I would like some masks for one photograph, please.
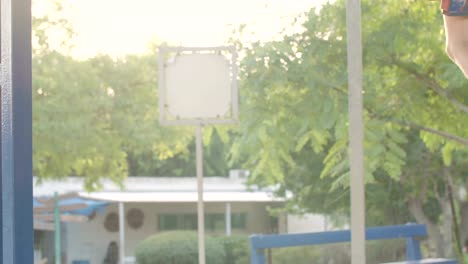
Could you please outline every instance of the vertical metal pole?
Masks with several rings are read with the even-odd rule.
[[[2,87],[4,83],[3,72],[3,66],[1,65],[2,61],[2,57],[3,48],[2,50],[3,42],[2,44],[4,35],[3,32],[4,30],[2,24],[4,24],[3,19],[4,15],[4,11],[2,7],[3,3],[3,0],[0,0],[0,22],[1,32],[2,32],[0,36],[0,72],[1,76],[0,87],[0,91],[2,90],[1,85]],[[3,226],[3,193],[2,188],[3,184],[2,177],[0,177],[0,212],[2,215],[0,218],[0,226],[4,227]],[[3,228],[2,230],[2,234],[0,237],[0,262],[3,262]],[[0,172],[2,172],[2,169],[1,165],[3,161],[3,158],[0,158]],[[2,149],[2,145],[1,143],[3,139],[0,136],[0,150]],[[0,110],[1,108],[2,100],[2,96],[0,96]],[[2,122],[1,113],[0,115],[0,125]],[[2,128],[0,126],[0,135],[2,134],[1,131]]]
[[[362,50],[361,27],[361,19],[360,0],[347,0],[347,43],[348,47],[347,54],[348,63],[349,107],[349,127],[350,167],[351,207],[351,242],[352,264],[362,264],[366,263],[365,248],[365,197],[364,174],[363,134],[363,122],[362,75]]]
[[[419,240],[418,239],[420,238],[411,237],[406,239],[406,259],[409,261],[413,261],[420,260],[422,259],[421,248]]]
[[[125,262],[125,231],[124,206],[123,202],[119,202],[119,240],[120,238],[119,249],[120,260],[119,262],[120,264],[124,264]]]
[[[31,50],[31,0],[1,0],[1,91],[1,213],[2,223],[1,263],[16,264],[33,263],[33,226],[32,203],[32,109]]]
[[[228,201],[225,205],[225,223],[226,235],[229,236],[230,236],[232,231],[231,220],[231,203],[229,202]]]
[[[57,264],[61,264],[61,230],[60,221],[59,204],[58,193],[54,191],[54,222],[55,226],[54,230],[55,238],[55,263]]]
[[[198,125],[196,131],[196,166],[197,180],[198,200],[197,204],[198,224],[198,240],[199,260],[199,264],[205,264],[205,239],[204,212],[203,189],[203,157],[202,134],[202,125]]]

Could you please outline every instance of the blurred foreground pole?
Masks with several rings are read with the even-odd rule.
[[[362,76],[362,50],[361,27],[361,19],[360,0],[347,0],[347,48],[348,69],[349,119],[350,175],[351,199],[351,242],[352,264],[366,264],[365,247],[365,197],[364,174],[363,134],[363,121]]]
[[[4,264],[28,264],[33,263],[33,254],[32,173],[32,109],[31,50],[31,0],[0,0],[1,16],[1,115],[1,189],[1,218],[2,233],[0,241],[0,262]]]

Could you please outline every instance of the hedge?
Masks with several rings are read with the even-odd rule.
[[[161,233],[151,236],[138,244],[135,251],[136,260],[138,264],[198,264],[198,240],[196,232],[174,231]],[[225,254],[223,245],[219,243],[214,239],[210,237],[206,237],[205,243],[206,251],[206,264],[223,264],[219,261],[225,260]]]
[[[350,243],[338,243],[336,244],[319,245],[311,246],[295,247],[272,249],[272,263],[275,264],[285,263],[304,264],[314,263],[317,264],[326,264],[330,263],[345,264],[351,264],[351,260]],[[371,241],[366,243],[366,247],[367,263],[372,264],[405,260],[405,240],[389,240],[387,241]]]
[[[234,235],[230,236],[220,236],[215,239],[224,247],[225,257],[223,264],[250,264],[250,258],[249,241],[247,236],[243,235]]]
[[[137,245],[135,255],[138,264],[198,264],[198,242],[196,232],[174,231],[173,232],[159,233],[148,238]],[[350,243],[310,246],[271,249],[272,255],[272,264],[279,264],[288,263],[293,264],[307,264],[311,263],[322,264],[334,263],[345,264],[350,264]],[[207,264],[249,264],[250,256],[248,237],[240,235],[227,236],[206,236],[206,260]],[[405,249],[405,240],[391,240],[389,241],[373,241],[367,243],[367,262],[372,264],[375,263],[390,262],[404,259]]]

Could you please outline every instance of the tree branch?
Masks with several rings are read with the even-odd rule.
[[[421,200],[417,198],[413,197],[408,200],[408,208],[411,213],[418,223],[424,224],[427,226],[430,239],[429,240],[433,247],[436,251],[438,256],[442,256],[444,255],[442,234],[441,234],[436,223],[432,222],[429,218],[425,213],[423,209],[423,204]]]
[[[374,117],[382,119],[384,121],[392,122],[400,125],[413,128],[431,133],[456,142],[460,143],[465,146],[468,146],[468,139],[463,137],[458,136],[450,133],[421,125],[401,120],[397,120],[390,118],[386,118],[379,115],[372,111],[368,112],[374,116]],[[365,109],[369,111],[368,107]]]
[[[464,145],[468,147],[468,139],[452,134],[447,132],[424,126],[412,123],[405,121],[393,120],[389,119],[388,121],[400,124],[406,126],[414,128],[434,134],[450,140],[455,141]],[[333,85],[329,85],[329,87],[338,92],[342,95],[347,95],[347,92],[342,90],[338,87]],[[364,109],[368,111],[368,112],[376,117],[381,117],[371,109],[368,107],[364,106]],[[462,110],[468,113],[468,107],[464,105],[453,99],[457,102],[463,107]],[[444,94],[448,96],[448,93],[434,82],[434,85],[439,87],[439,88]],[[414,73],[423,76],[420,78],[426,78],[430,81],[430,79],[414,71]],[[411,67],[407,66],[408,69],[412,71]],[[399,63],[395,59],[395,63]],[[386,118],[382,118],[382,119],[386,120]],[[403,65],[405,64],[400,64]]]
[[[420,125],[403,121],[401,123],[407,126],[419,129],[420,130],[425,131],[430,133],[435,134],[450,140],[455,141],[462,144],[466,146],[468,146],[468,139],[462,137],[443,131],[437,130],[433,128],[427,127]]]
[[[439,95],[445,98],[449,101],[456,107],[460,110],[466,113],[468,113],[468,106],[464,104],[456,99],[446,90],[441,87],[436,81],[429,77],[419,72],[418,71],[407,64],[403,62],[399,61],[394,58],[392,58],[393,63],[397,66],[411,74],[419,80],[422,81],[430,88]]]

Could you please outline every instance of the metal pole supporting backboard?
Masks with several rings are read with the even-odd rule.
[[[363,109],[362,86],[363,82],[362,73],[362,49],[361,26],[361,19],[360,0],[347,0],[347,38],[348,74],[349,98],[348,102],[349,106],[349,120],[350,174],[351,202],[351,242],[352,264],[366,264],[365,247],[365,197],[364,174],[363,127]]]
[[[125,264],[125,210],[123,201],[118,203],[119,211],[119,263],[121,264]]]
[[[196,164],[197,186],[198,197],[197,204],[198,230],[198,237],[199,259],[199,264],[206,264],[205,249],[205,229],[204,210],[203,187],[203,149],[202,142],[203,144],[202,137],[202,125],[197,126],[196,137]]]
[[[31,47],[31,0],[0,0],[1,18],[1,99],[1,218],[2,230],[1,243],[1,263],[16,264],[33,263],[33,249],[32,168],[32,93],[31,58],[32,54]]]

